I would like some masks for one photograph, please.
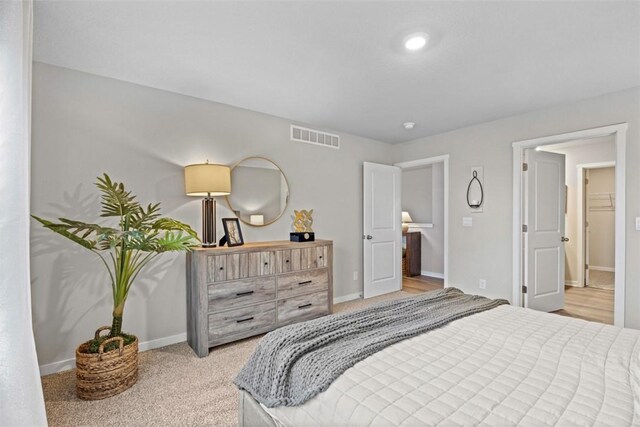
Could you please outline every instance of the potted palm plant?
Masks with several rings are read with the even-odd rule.
[[[142,270],[155,258],[165,252],[190,250],[199,243],[195,232],[190,226],[174,219],[160,216],[160,204],[149,204],[146,208],[140,205],[135,196],[120,183],[112,181],[108,175],[97,178],[96,186],[101,192],[101,216],[115,218],[118,226],[112,227],[62,218],[56,223],[38,217],[32,216],[45,227],[71,240],[96,254],[108,272],[113,296],[112,326],[101,327],[96,332],[94,338],[80,345],[76,351],[77,393],[80,398],[92,400],[113,396],[132,386],[137,381],[138,361],[138,341],[136,337],[122,331],[124,308],[131,287]],[[108,334],[100,335],[108,329]]]

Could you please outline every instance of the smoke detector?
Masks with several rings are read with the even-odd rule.
[[[403,126],[406,130],[410,130],[414,128],[415,127],[415,123],[413,122],[405,122],[404,124],[403,122]]]

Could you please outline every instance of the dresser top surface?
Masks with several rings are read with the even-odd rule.
[[[227,253],[257,250],[271,249],[276,250],[295,249],[321,245],[327,245],[332,244],[331,240],[318,239],[311,242],[293,242],[284,240],[279,241],[250,242],[239,246],[229,247],[226,246],[209,248],[199,247],[193,249],[194,252],[219,253],[222,254]]]

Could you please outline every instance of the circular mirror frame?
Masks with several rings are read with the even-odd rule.
[[[280,166],[270,159],[265,157],[257,156],[251,156],[242,159],[235,164],[233,166],[230,171],[232,177],[234,169],[238,166],[245,161],[252,159],[258,159],[267,161],[274,165],[278,169],[282,175],[287,186],[287,191],[286,202],[284,208],[277,217],[272,220],[261,225],[252,224],[238,216],[238,219],[244,224],[253,227],[264,227],[274,223],[282,217],[284,213],[287,209],[289,204],[290,194],[290,186],[287,178],[284,172],[280,167]],[[229,195],[224,196],[227,204],[231,211],[235,213],[235,211],[229,199]],[[233,178],[231,184],[233,191]]]

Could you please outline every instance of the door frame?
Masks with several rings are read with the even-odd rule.
[[[596,169],[611,167],[616,167],[616,161],[608,161],[602,162],[580,164],[577,165],[577,179],[579,184],[577,187],[577,213],[578,225],[577,248],[579,249],[578,258],[578,265],[580,267],[577,279],[579,287],[585,287],[585,269],[584,267],[586,263],[586,242],[585,237],[586,233],[585,220],[586,222],[585,199],[584,190],[585,186],[584,182],[585,178],[585,170]]]
[[[395,163],[394,166],[400,167],[402,169],[411,169],[423,166],[426,166],[438,163],[444,163],[444,169],[444,235],[444,288],[448,287],[449,269],[449,158],[449,154],[420,159]]]
[[[513,292],[512,303],[516,306],[524,306],[525,299],[522,294],[523,278],[523,244],[522,227],[523,223],[522,214],[523,192],[522,166],[524,150],[538,146],[555,144],[575,140],[580,140],[614,135],[615,140],[616,154],[616,165],[615,178],[616,182],[615,243],[615,262],[614,325],[624,327],[625,322],[626,238],[625,232],[626,204],[625,190],[626,184],[625,166],[626,162],[626,132],[628,128],[627,122],[612,125],[541,137],[513,142],[513,218],[512,222],[513,226],[512,234],[513,238]]]

